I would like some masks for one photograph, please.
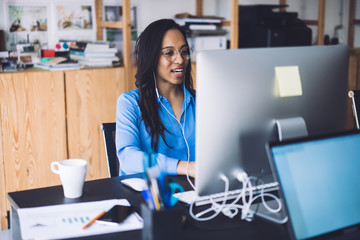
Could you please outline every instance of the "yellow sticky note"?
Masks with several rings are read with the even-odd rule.
[[[276,84],[279,96],[282,97],[301,96],[302,94],[302,89],[301,80],[299,72],[299,67],[297,66],[279,66],[275,68]]]

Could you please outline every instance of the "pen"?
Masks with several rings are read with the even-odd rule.
[[[152,185],[150,185],[150,188],[154,202],[155,208],[158,212],[160,209],[160,205],[158,197],[154,189],[154,186]]]
[[[88,227],[92,224],[103,215],[107,212],[105,211],[102,212],[94,218],[88,222],[85,226],[82,227],[82,230],[86,229]]]
[[[164,203],[162,193],[160,190],[158,183],[158,180],[156,178],[152,178],[151,181],[151,186],[153,187],[152,190],[154,190],[155,193],[157,197],[159,204],[160,210],[163,210],[164,208]]]
[[[142,196],[143,194],[144,199],[147,203],[149,208],[151,209],[155,209],[155,204],[153,199],[152,194],[149,188],[147,189],[142,191]]]

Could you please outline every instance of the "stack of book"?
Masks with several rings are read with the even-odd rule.
[[[119,58],[116,56],[117,48],[111,48],[109,42],[91,42],[87,43],[79,43],[75,46],[70,47],[70,59],[78,61],[79,64],[84,65],[90,67],[106,67],[113,66],[113,62],[119,62]]]
[[[35,68],[52,71],[74,70],[76,70],[80,69],[81,65],[79,63],[67,62],[67,58],[61,57],[56,57],[51,60],[46,62],[47,63],[42,62],[36,63],[35,62],[33,67]]]
[[[9,58],[9,52],[7,51],[0,51],[0,59],[5,58],[5,59]]]

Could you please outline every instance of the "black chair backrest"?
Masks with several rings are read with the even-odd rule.
[[[357,130],[358,129],[360,129],[359,123],[360,117],[360,90],[351,90],[348,95],[349,95],[350,98],[352,98],[352,104],[353,112],[355,120]]]
[[[107,157],[109,172],[110,177],[114,177],[119,176],[119,170],[120,166],[118,158],[116,152],[115,135],[116,127],[116,123],[114,122],[112,123],[102,123],[102,129],[104,137],[105,144],[105,148]]]

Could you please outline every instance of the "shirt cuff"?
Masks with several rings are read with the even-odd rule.
[[[157,160],[159,167],[161,171],[167,174],[174,175],[178,174],[177,173],[177,167],[179,160],[180,159],[176,159],[168,157],[162,154],[158,153]]]

